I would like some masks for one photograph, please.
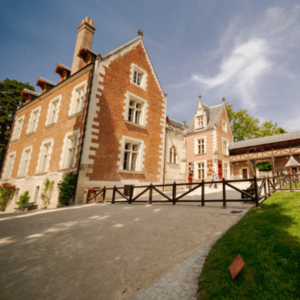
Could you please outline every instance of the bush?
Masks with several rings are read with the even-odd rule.
[[[59,195],[59,200],[60,204],[68,206],[70,201],[75,194],[75,190],[77,175],[75,172],[69,172],[71,173],[66,173],[62,181],[58,183]]]
[[[4,211],[8,203],[10,202],[14,195],[16,188],[15,186],[10,184],[11,183],[2,183],[0,186],[0,211]]]
[[[30,198],[30,196],[28,196],[29,192],[30,191],[26,191],[25,193],[24,191],[24,194],[19,196],[19,200],[16,204],[20,207],[19,208],[23,206],[23,204],[28,203],[28,202]]]
[[[260,162],[262,163],[257,163],[256,166],[258,167],[259,171],[271,171],[272,169],[272,162]]]
[[[41,198],[43,201],[45,209],[46,208],[47,208],[50,203],[51,196],[54,188],[54,181],[50,181],[47,177],[44,182],[44,187],[42,195],[41,193]]]

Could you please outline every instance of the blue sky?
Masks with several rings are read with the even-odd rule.
[[[93,20],[96,28],[92,49],[103,55],[137,37],[137,30],[141,28],[145,34],[143,39],[157,74],[164,90],[168,95],[168,115],[179,121],[189,121],[195,112],[200,94],[204,103],[210,106],[220,104],[223,96],[236,109],[248,109],[250,114],[263,120],[272,120],[290,131],[300,130],[300,6],[297,1],[268,1],[220,0],[198,1],[188,0],[184,1],[144,0],[136,1],[56,0],[48,1],[0,0],[0,80],[8,78],[30,83],[34,86],[39,76],[58,83],[59,77],[54,71],[58,61],[71,67],[77,32],[77,28],[86,15]]]

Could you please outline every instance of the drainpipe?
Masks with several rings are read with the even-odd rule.
[[[94,66],[90,82],[91,82],[90,87],[89,93],[86,110],[86,114],[83,131],[82,138],[82,142],[80,151],[79,155],[77,171],[77,178],[75,187],[75,191],[73,199],[73,206],[75,202],[75,195],[76,197],[78,183],[79,177],[79,171],[81,163],[82,154],[84,145],[84,140],[85,136],[86,126],[88,118],[89,103],[90,103],[92,91],[95,88],[96,84],[94,78],[98,78],[95,75],[98,69],[99,61],[101,60],[101,56],[99,55],[98,55],[94,64]]]
[[[163,175],[163,192],[165,189],[164,185],[165,183],[165,176],[166,160],[166,155],[167,143],[166,145],[167,141],[167,134],[168,130],[169,129],[165,128],[165,145],[164,156],[164,160]]]

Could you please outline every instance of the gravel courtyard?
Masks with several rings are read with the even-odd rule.
[[[222,213],[230,211],[234,208],[242,209],[251,208],[253,204],[229,203],[226,210],[221,208],[222,203],[206,203],[204,208],[196,204],[181,203],[174,206],[169,203],[151,205],[118,203],[114,205],[110,204],[95,204],[66,208],[18,213],[0,213],[0,299],[131,299],[147,289],[156,281],[181,263],[206,244],[212,241],[239,217]],[[208,190],[208,199],[221,197],[221,188],[217,190]],[[228,198],[238,198],[240,194],[228,188]],[[191,197],[200,198],[196,190]],[[157,198],[162,196],[155,195],[153,199]]]

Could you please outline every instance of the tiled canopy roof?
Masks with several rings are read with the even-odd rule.
[[[293,156],[291,156],[288,162],[285,166],[286,167],[296,167],[300,166],[300,165],[295,159]]]

